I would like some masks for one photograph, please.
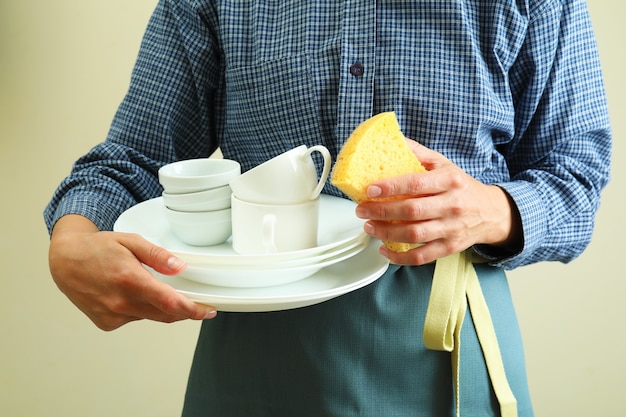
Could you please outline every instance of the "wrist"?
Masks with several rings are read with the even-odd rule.
[[[523,235],[520,215],[517,206],[511,197],[505,190],[498,186],[494,185],[488,185],[487,188],[489,195],[490,206],[492,211],[488,216],[491,222],[486,240],[478,244],[490,246],[499,251],[510,252],[515,252],[521,249],[523,241]]]
[[[52,230],[51,237],[53,238],[67,232],[82,233],[94,233],[99,231],[98,227],[90,220],[83,216],[75,214],[69,214],[60,218],[55,224]]]

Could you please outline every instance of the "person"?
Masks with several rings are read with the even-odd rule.
[[[183,416],[450,416],[456,411],[450,353],[426,349],[421,339],[436,259],[468,249],[489,262],[474,265],[491,316],[519,417],[534,415],[526,381],[522,342],[504,270],[542,261],[569,262],[582,252],[590,240],[601,191],[609,179],[611,136],[602,77],[591,23],[584,0],[461,1],[293,2],[160,0],[148,25],[126,95],[113,120],[107,139],[77,161],[71,173],[59,186],[44,213],[51,235],[49,261],[51,273],[60,290],[101,329],[111,330],[138,319],[172,322],[185,319],[203,320],[183,406]],[[380,250],[392,262],[385,275],[366,287],[322,303],[298,309],[261,313],[216,313],[214,307],[193,303],[148,273],[143,264],[170,275],[182,272],[185,263],[139,236],[109,231],[118,216],[136,203],[161,195],[156,170],[171,161],[208,156],[219,148],[225,157],[239,161],[244,171],[298,145],[325,145],[334,157],[357,124],[382,111],[395,111],[405,136],[428,172],[377,181],[368,188],[369,197],[405,196],[402,200],[362,203],[355,213],[366,220],[364,230],[377,239],[426,244],[403,254]],[[500,416],[470,312],[460,333],[459,406],[461,415]],[[325,184],[324,193],[343,196],[332,184]]]

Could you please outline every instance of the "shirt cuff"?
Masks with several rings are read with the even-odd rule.
[[[473,249],[479,255],[484,258],[492,265],[502,267],[509,270],[533,262],[532,254],[536,252],[541,245],[546,235],[547,227],[545,203],[541,195],[531,183],[520,181],[492,184],[500,187],[507,192],[516,205],[520,217],[522,232],[522,245],[514,251],[499,248],[488,245],[474,245]]]
[[[94,193],[74,192],[70,191],[62,198],[54,208],[49,206],[46,210],[45,215],[46,224],[50,233],[58,220],[62,217],[69,214],[76,214],[87,218],[93,222],[101,231],[106,230],[112,230],[117,217],[135,202],[129,201],[127,206],[118,202],[113,202],[111,198]]]

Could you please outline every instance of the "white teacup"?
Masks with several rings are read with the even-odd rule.
[[[319,145],[307,148],[304,144],[277,156],[253,168],[230,181],[230,185],[235,196],[241,200],[261,204],[289,204],[300,203],[318,198],[330,172],[331,164],[331,155],[326,147]],[[318,181],[315,165],[310,155],[314,152],[318,152],[323,156],[324,164],[321,176]]]
[[[253,203],[244,201],[238,198],[233,193],[231,202],[232,228],[232,247],[238,254],[247,255],[294,251],[306,249],[317,246],[317,242],[319,215],[319,198],[296,204],[277,205]]]

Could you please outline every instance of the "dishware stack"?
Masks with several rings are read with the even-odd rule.
[[[117,231],[139,234],[155,244],[165,248],[174,255],[186,262],[187,267],[177,278],[191,281],[208,286],[204,289],[213,293],[224,290],[215,288],[247,289],[276,288],[310,278],[317,283],[303,283],[301,289],[320,288],[327,284],[320,282],[332,277],[342,282],[345,271],[351,271],[350,275],[363,264],[372,260],[379,267],[383,267],[379,262],[377,248],[381,244],[363,232],[363,220],[354,215],[355,203],[346,199],[323,194],[318,197],[319,205],[319,226],[316,246],[305,249],[268,253],[243,255],[234,250],[231,239],[220,244],[208,246],[195,246],[186,243],[176,236],[170,224],[165,220],[164,205],[161,197],[143,202],[131,208],[121,215],[113,229]],[[367,260],[360,255],[365,252]]]
[[[232,191],[228,183],[241,174],[240,164],[236,161],[225,159],[202,158],[180,161],[163,166],[158,172],[159,181],[164,189],[162,196],[166,219],[175,235],[184,243],[194,246],[204,246],[217,245],[226,241],[232,233],[231,202]]]
[[[159,180],[164,188],[163,196],[142,202],[124,212],[115,223],[114,231],[139,234],[149,241],[165,249],[186,263],[186,269],[176,276],[162,275],[148,267],[155,277],[195,301],[210,304],[222,311],[276,311],[313,305],[361,288],[380,277],[390,262],[377,251],[382,243],[363,232],[363,220],[354,215],[356,204],[350,200],[320,193],[329,175],[331,159],[328,150],[322,146],[300,146],[277,156],[242,174],[238,162],[208,159],[183,161],[164,166],[159,172]],[[324,162],[320,176],[311,155],[319,151]],[[221,215],[226,218],[206,222],[200,217]]]

